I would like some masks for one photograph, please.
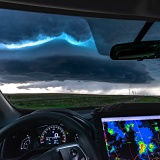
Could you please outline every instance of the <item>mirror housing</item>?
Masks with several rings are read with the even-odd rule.
[[[110,58],[114,60],[136,60],[151,59],[160,58],[160,41],[144,41],[140,42],[135,42],[120,44],[114,45],[111,50],[110,54]]]

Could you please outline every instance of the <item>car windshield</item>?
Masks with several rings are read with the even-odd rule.
[[[62,15],[30,12],[12,10],[0,9],[0,20],[1,18],[0,29],[1,33],[0,40],[0,88],[12,105],[16,107],[25,108],[32,108],[37,109],[51,107],[59,107],[63,108],[76,107],[87,107],[104,106],[109,104],[125,102],[160,102],[159,94],[160,86],[159,88],[160,78],[159,59],[138,61],[133,60],[127,61],[115,61],[110,59],[110,51],[113,45],[128,42],[133,42],[145,24],[145,21],[86,17],[82,17]],[[144,36],[142,40],[160,40],[160,22],[155,22]]]

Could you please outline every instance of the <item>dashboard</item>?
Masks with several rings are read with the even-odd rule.
[[[59,145],[75,142],[78,140],[78,134],[72,130],[68,130],[67,127],[62,124],[47,124],[43,125],[37,126],[31,128],[28,126],[25,127],[20,130],[19,130],[11,136],[7,138],[4,142],[2,149],[3,150],[3,154],[2,156],[7,159],[10,158],[15,158],[24,156],[26,153],[26,155],[29,153],[35,152],[35,154],[43,152]]]
[[[70,154],[72,149],[76,147],[76,154],[74,151],[73,157],[66,160],[72,160],[74,155],[78,155],[76,160],[88,160],[90,155],[95,154],[91,151],[91,147],[95,147],[94,151],[98,156],[97,160],[108,160],[121,159],[125,160],[140,159],[156,159],[160,158],[160,117],[159,104],[119,104],[98,108],[91,110],[81,109],[76,111],[54,109],[44,110],[40,111],[40,115],[42,114],[44,118],[39,117],[35,119],[38,114],[33,112],[21,117],[23,120],[26,116],[30,116],[33,118],[28,121],[13,132],[9,133],[7,137],[3,141],[1,145],[1,156],[5,159],[24,159],[28,160],[31,158],[40,156],[52,149],[62,147],[62,148],[69,147],[64,151],[68,154]],[[74,144],[80,144],[78,147]],[[71,120],[70,125],[67,123]],[[89,147],[88,143],[92,143]],[[53,118],[58,115],[58,118]],[[51,116],[53,112],[54,116]],[[65,156],[62,156],[65,160]]]

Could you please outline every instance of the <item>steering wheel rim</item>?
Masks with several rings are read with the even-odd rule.
[[[10,135],[17,131],[19,129],[25,126],[27,127],[28,123],[29,124],[33,125],[40,121],[44,120],[45,121],[49,121],[52,123],[64,124],[69,130],[73,130],[79,135],[79,139],[76,142],[80,147],[84,153],[85,153],[88,158],[88,159],[97,160],[99,159],[97,154],[96,151],[95,144],[92,138],[88,133],[87,135],[85,128],[75,120],[63,114],[57,113],[58,112],[46,113],[39,112],[35,113],[29,114],[19,118],[12,123],[6,126],[0,130],[0,143]]]

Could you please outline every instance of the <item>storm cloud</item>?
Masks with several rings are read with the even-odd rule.
[[[37,40],[38,36],[41,35],[51,37],[57,37],[61,35],[63,33],[65,33],[71,36],[78,41],[83,41],[87,40],[91,37],[91,33],[89,27],[87,23],[83,18],[70,16],[57,15],[40,13],[26,12],[20,11],[16,11],[0,9],[0,17],[1,21],[0,26],[1,31],[0,42],[6,44],[17,43],[24,40]]]
[[[25,47],[21,49],[8,49],[0,50],[0,58],[1,60],[8,59],[12,60],[16,59],[20,59],[22,60],[26,59],[28,60],[37,58],[50,56],[57,55],[63,55],[61,56],[68,55],[72,55],[95,56],[99,56],[99,55],[96,51],[95,53],[95,48],[94,44],[92,40],[88,40],[84,45],[89,45],[89,48],[88,46],[84,47],[86,46],[73,45],[68,42],[65,40],[53,40],[51,41],[37,46]]]
[[[5,48],[1,47],[0,52],[1,53],[0,60],[0,82],[3,86],[7,85],[18,84],[18,89],[40,88],[44,88],[53,87],[51,88],[61,87],[66,91],[72,92],[72,90],[80,90],[85,87],[87,91],[97,93],[98,89],[100,94],[105,90],[110,91],[114,89],[122,89],[126,87],[128,93],[128,88],[130,84],[138,85],[139,84],[150,84],[155,80],[151,73],[152,71],[147,68],[147,63],[145,63],[134,61],[116,61],[110,60],[109,56],[103,56],[98,53],[94,41],[93,37],[95,38],[98,49],[102,54],[109,54],[110,49],[115,43],[124,42],[127,40],[132,41],[136,36],[136,35],[143,25],[144,22],[137,23],[137,21],[131,23],[127,21],[123,22],[120,20],[109,20],[92,18],[92,20],[87,19],[86,22],[84,18],[78,17],[35,13],[18,11],[11,11],[0,9],[0,16],[1,20],[0,27],[1,31],[0,44],[6,44],[10,46],[10,48]],[[49,41],[36,45],[31,45],[28,47],[16,48],[19,44],[31,42],[37,42],[42,39],[55,37],[63,36],[64,32],[66,36],[71,36],[71,39],[64,37],[60,39],[52,39]],[[69,40],[76,40],[76,45]],[[16,44],[17,46],[13,49],[11,45]],[[86,86],[91,82],[92,86]],[[79,42],[84,42],[84,45],[80,44]],[[129,30],[132,31],[129,35]],[[89,22],[90,28],[87,22]],[[132,30],[130,30],[132,25]],[[91,30],[93,34],[92,37]]]
[[[31,81],[47,81],[58,80],[62,81],[67,80],[74,80],[97,81],[101,82],[124,83],[148,83],[154,80],[145,69],[145,65],[137,62],[121,62],[113,63],[113,61],[108,60],[104,58],[91,57],[81,56],[51,56],[47,57],[30,60],[31,61],[20,60],[4,61],[0,62],[0,66],[1,80],[2,83],[9,83],[13,82],[18,83],[23,83]]]

